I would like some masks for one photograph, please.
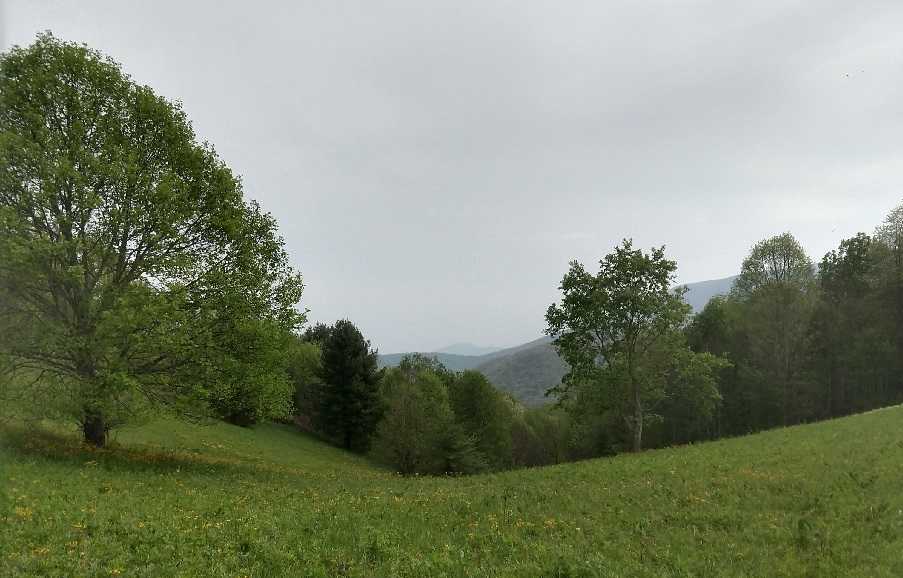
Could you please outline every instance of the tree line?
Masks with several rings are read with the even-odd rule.
[[[303,339],[312,350],[323,346],[322,354],[308,355],[306,371],[297,371],[298,404],[312,429],[349,447],[365,450],[404,473],[465,473],[540,465],[751,433],[756,431],[846,415],[903,402],[903,205],[891,212],[872,236],[862,233],[842,241],[815,266],[796,239],[786,232],[753,245],[729,294],[714,297],[697,315],[683,299],[685,288],[674,288],[677,264],[666,257],[664,247],[642,251],[626,240],[601,259],[596,273],[573,261],[560,284],[562,299],[546,310],[547,330],[570,370],[549,395],[555,401],[544,407],[529,409],[495,388],[478,371],[450,372],[435,359],[414,354],[378,376],[375,353],[357,332],[351,350],[334,336],[354,330],[350,322],[312,328]],[[343,423],[362,436],[356,445],[339,429]],[[336,403],[361,410],[361,421],[334,407]],[[352,378],[354,367],[369,367],[366,377]],[[359,355],[370,355],[366,364],[355,361]]]
[[[588,274],[580,263],[572,263],[561,284],[563,299],[547,311],[548,330],[571,369],[554,392],[576,428],[590,436],[597,455],[742,435],[769,428],[831,418],[903,402],[903,205],[893,210],[871,236],[865,233],[843,240],[815,266],[794,236],[786,232],[753,245],[729,294],[713,298],[699,313],[691,316],[679,289],[672,291],[676,264],[665,259],[663,248],[638,252],[628,240],[601,260],[598,274]]]

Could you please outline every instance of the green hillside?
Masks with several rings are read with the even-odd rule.
[[[903,407],[707,444],[538,469],[456,479],[401,478],[279,425],[246,430],[224,425],[204,427],[165,421],[121,434],[112,449],[88,451],[73,436],[6,427],[0,452],[0,573],[4,576],[840,576],[903,576]]]
[[[547,337],[530,343],[507,355],[495,357],[478,365],[476,369],[485,375],[497,388],[510,393],[517,399],[526,405],[540,405],[551,400],[545,396],[546,391],[560,383],[562,378],[568,370],[568,366],[559,356]]]

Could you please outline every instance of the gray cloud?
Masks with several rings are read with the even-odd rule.
[[[667,244],[685,282],[733,274],[751,244],[763,237],[790,229],[817,259],[844,236],[872,228],[900,199],[903,75],[903,4],[896,2],[769,1],[740,3],[694,0],[637,2],[191,2],[50,2],[14,0],[7,6],[9,40],[26,44],[39,29],[87,43],[112,55],[139,81],[183,102],[197,129],[243,177],[247,192],[279,218],[290,252],[309,285],[303,301],[317,320],[351,316],[383,351],[432,348],[459,341],[509,345],[535,337],[543,328],[542,316],[570,259],[593,262],[626,235],[645,246]]]

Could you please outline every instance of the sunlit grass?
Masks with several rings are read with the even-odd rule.
[[[903,407],[880,412],[720,442],[546,468],[467,478],[399,478],[361,458],[325,445],[286,426],[264,426],[251,430],[222,425],[204,427],[164,420],[118,434],[112,448],[100,451],[83,448],[72,433],[28,433],[7,427],[0,450],[0,576],[540,576],[903,576]]]

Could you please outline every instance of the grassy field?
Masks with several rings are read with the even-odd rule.
[[[0,576],[832,576],[903,577],[903,408],[898,407],[849,418],[712,443],[547,468],[457,479],[401,478],[279,425],[246,430],[224,425],[201,427],[166,421],[120,433],[111,449],[93,452],[80,446],[74,434],[29,433],[7,427],[0,440]]]

